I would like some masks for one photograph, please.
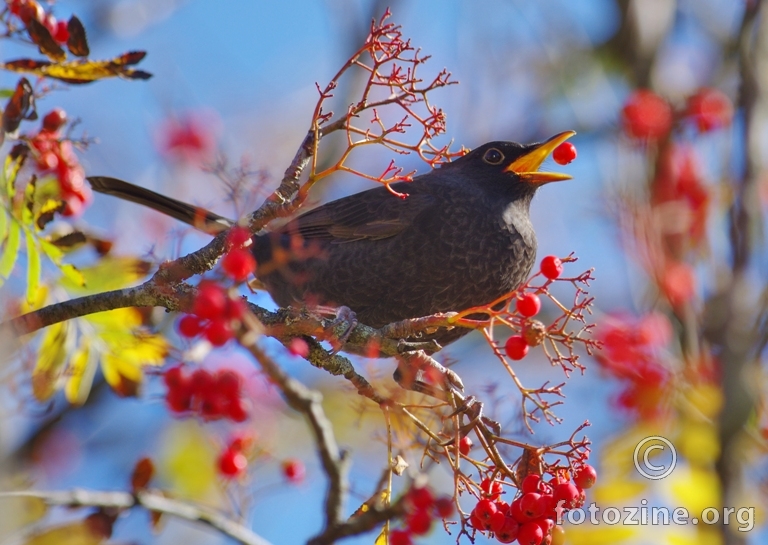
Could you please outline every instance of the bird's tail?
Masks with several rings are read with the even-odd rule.
[[[191,205],[130,183],[112,177],[96,176],[87,178],[93,190],[100,193],[114,196],[121,199],[142,205],[181,221],[197,229],[210,234],[216,234],[234,225],[234,221],[199,207]]]

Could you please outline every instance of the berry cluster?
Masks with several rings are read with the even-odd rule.
[[[226,478],[233,478],[241,476],[247,468],[248,464],[248,460],[243,451],[247,449],[251,442],[251,438],[242,437],[238,436],[231,440],[219,456],[218,463],[219,472]]]
[[[448,496],[436,498],[428,487],[415,487],[409,491],[406,500],[405,528],[391,531],[389,537],[389,545],[412,545],[414,536],[426,535],[430,530],[433,522],[436,518],[444,519],[450,517],[454,511],[453,499]]]
[[[170,410],[175,413],[185,413],[190,412],[198,415],[205,420],[229,419],[235,422],[244,422],[248,417],[246,403],[241,398],[242,381],[240,376],[232,370],[220,370],[213,374],[203,369],[198,369],[188,375],[181,366],[174,366],[165,372],[163,378],[168,390],[166,397],[166,402]]]
[[[527,334],[527,331],[523,331],[523,334],[510,336],[505,344],[505,351],[508,357],[513,360],[521,360],[527,355],[530,346],[535,346],[541,342],[538,335]],[[516,301],[516,308],[518,313],[525,318],[531,318],[537,315],[541,308],[541,302],[539,297],[534,293],[524,293],[519,295]],[[563,268],[561,260],[555,256],[550,255],[542,259],[540,266],[540,273],[549,280],[555,280],[562,274]]]
[[[665,406],[663,400],[667,395],[671,375],[660,359],[660,354],[672,338],[672,326],[666,316],[660,313],[647,315],[640,319],[616,316],[606,318],[602,327],[598,329],[598,339],[603,343],[603,349],[595,354],[596,359],[603,369],[612,375],[626,382],[625,388],[619,396],[618,405],[645,419],[652,419],[662,414]]]
[[[62,141],[60,129],[66,124],[67,118],[63,109],[56,108],[44,116],[41,130],[29,138],[29,143],[32,150],[38,171],[42,174],[54,174],[59,183],[61,197],[65,204],[62,214],[66,216],[74,216],[79,215],[92,198],[91,188],[85,183],[85,173],[76,156],[71,142],[67,140]]]
[[[672,129],[675,119],[675,112],[672,106],[663,98],[648,89],[641,89],[632,93],[626,102],[622,110],[622,118],[624,129],[630,136],[638,139],[652,141],[659,140],[667,136]],[[683,119],[691,121],[700,132],[706,132],[727,126],[731,122],[733,115],[733,106],[729,98],[719,90],[708,88],[701,88],[689,98],[684,109],[677,114]]]
[[[516,540],[521,545],[562,545],[565,536],[562,528],[556,525],[559,515],[565,510],[581,507],[586,499],[584,490],[594,485],[598,476],[593,467],[585,464],[577,468],[572,482],[556,477],[545,483],[540,475],[530,474],[522,481],[518,497],[510,505],[500,499],[502,487],[498,481],[484,479],[481,484],[483,498],[478,501],[469,518],[470,526],[481,532],[492,532],[497,541],[510,544]]]
[[[44,9],[36,0],[10,0],[8,3],[8,8],[11,13],[19,18],[26,26],[33,19],[38,21],[43,24],[57,43],[62,44],[68,43],[69,35],[68,25],[66,21],[57,21],[55,17],[50,13],[46,14]]]
[[[242,298],[230,296],[225,289],[215,282],[204,280],[198,285],[198,292],[193,304],[193,314],[184,315],[179,321],[178,326],[180,334],[185,337],[191,338],[202,334],[213,346],[221,346],[233,338],[239,322],[246,310],[246,304]]]

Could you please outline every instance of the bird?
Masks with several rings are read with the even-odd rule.
[[[393,183],[390,189],[407,196],[400,198],[383,185],[335,200],[304,212],[277,229],[254,235],[250,248],[257,262],[256,276],[280,307],[317,305],[348,308],[361,323],[377,328],[399,321],[487,305],[520,287],[530,274],[536,259],[537,241],[529,213],[531,200],[543,184],[571,179],[570,175],[538,170],[548,156],[576,132],[567,130],[539,143],[525,144],[503,141],[489,142],[408,182]],[[110,177],[88,177],[94,190],[150,207],[186,223],[213,232],[232,226],[235,222],[211,212]],[[405,341],[435,341],[441,348],[471,332],[471,328],[443,328]]]

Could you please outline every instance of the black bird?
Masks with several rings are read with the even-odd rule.
[[[510,142],[488,142],[456,160],[406,182],[393,184],[393,190],[409,195],[403,199],[392,195],[382,186],[336,200],[302,214],[274,232],[254,236],[251,248],[259,266],[255,274],[280,306],[310,304],[350,308],[359,321],[374,328],[405,319],[485,305],[522,285],[535,263],[537,243],[529,215],[530,203],[539,186],[549,182],[571,179],[569,175],[537,171],[542,163],[557,146],[576,133],[568,130],[544,142],[526,145]],[[193,225],[233,225],[231,220],[113,178],[89,177],[94,190],[142,204]],[[467,328],[454,328],[411,340],[435,339],[442,347],[469,332]]]

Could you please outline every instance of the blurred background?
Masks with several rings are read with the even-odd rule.
[[[306,133],[318,95],[315,83],[325,84],[365,37],[371,21],[389,8],[413,44],[432,56],[421,74],[427,79],[445,67],[460,84],[436,91],[431,98],[448,116],[446,140],[469,149],[491,140],[538,141],[565,130],[576,130],[577,160],[566,167],[546,166],[573,175],[574,180],[542,188],[531,207],[541,255],[578,256],[571,273],[595,268],[596,335],[608,344],[601,359],[583,358],[588,371],[567,381],[560,425],[539,424],[531,438],[520,425],[516,392],[506,390],[505,372],[479,334],[470,335],[440,353],[443,361],[453,360],[469,392],[499,400],[490,407],[507,431],[537,445],[565,440],[586,419],[600,478],[587,499],[605,507],[656,505],[700,509],[707,506],[755,507],[755,530],[735,533],[719,526],[567,526],[568,543],[764,543],[765,470],[763,429],[768,421],[759,400],[764,381],[765,288],[768,277],[764,211],[768,203],[766,97],[768,82],[768,25],[755,0],[569,0],[458,2],[349,1],[345,0],[271,2],[175,0],[57,1],[52,12],[63,20],[75,12],[87,28],[93,58],[109,58],[133,49],[149,52],[141,67],[155,76],[148,81],[107,80],[78,87],[64,85],[38,102],[41,115],[57,106],[81,122],[74,130],[96,140],[79,156],[87,174],[121,178],[232,217],[250,210],[277,184]],[[271,543],[300,543],[320,530],[325,483],[303,421],[290,412],[246,356],[231,348],[212,352],[203,362],[209,369],[234,368],[245,374],[255,416],[237,429],[251,432],[265,449],[243,482],[222,488],[212,463],[232,428],[171,417],[164,402],[161,380],[149,377],[139,398],[120,399],[98,379],[85,406],[73,409],[61,397],[44,406],[32,401],[27,378],[4,371],[0,419],[3,488],[124,490],[137,458],[153,457],[161,484],[174,492],[221,506],[238,504],[248,525]],[[359,403],[337,380],[289,355],[275,342],[271,350],[289,372],[323,392],[341,444],[353,453],[351,510],[369,496],[386,460],[380,417],[358,411]],[[114,252],[162,261],[198,248],[208,240],[151,211],[98,194],[77,223],[115,242]],[[211,530],[169,518],[155,534],[145,513],[135,510],[115,523],[113,543],[223,543],[228,541]],[[644,481],[632,468],[631,452],[638,440],[651,435],[667,436],[678,448],[678,470],[662,481]],[[670,108],[672,131],[656,141],[633,134],[633,106],[645,108],[635,90],[650,89]],[[718,89],[734,110],[721,122],[704,128],[684,116],[700,89]],[[227,168],[241,167],[250,181],[238,207],[219,178],[199,167],[226,159]],[[518,364],[521,381],[532,386],[563,379],[562,372],[535,353]],[[370,182],[343,175],[320,185],[311,200],[324,201],[370,187]],[[394,368],[390,362],[358,359],[359,371],[386,382]],[[688,167],[695,181],[668,183],[698,191],[662,196],[660,177],[681,178]],[[33,47],[0,41],[2,59],[40,56]],[[678,219],[674,237],[686,232],[688,217],[702,217],[699,232],[676,246],[666,226]],[[280,463],[297,457],[307,469],[303,482],[285,480]],[[662,374],[656,381],[618,369],[641,361]],[[355,81],[336,90],[335,107],[341,111],[354,99]],[[450,492],[452,475],[439,466],[430,470],[436,489]],[[655,260],[659,253],[686,267],[681,279]],[[456,539],[437,528],[417,543],[452,543]],[[416,157],[404,157],[397,163],[422,174],[429,168]],[[2,72],[0,87],[12,89],[19,76]],[[63,509],[48,516],[63,521],[79,516]],[[373,534],[350,539],[348,543],[373,543]],[[266,294],[252,300],[274,309]],[[384,169],[390,157],[383,152],[376,159]],[[681,209],[660,204],[688,203]]]

